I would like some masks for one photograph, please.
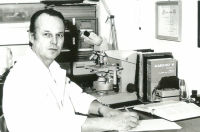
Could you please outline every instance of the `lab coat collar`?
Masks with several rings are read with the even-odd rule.
[[[56,72],[60,70],[61,70],[61,71],[66,73],[66,71],[61,69],[60,66],[55,60],[50,64],[49,68],[46,67],[43,62],[42,62],[31,48],[28,48],[27,51],[26,55],[27,59],[31,60],[29,59],[31,58],[32,63],[37,64],[33,66],[36,66],[41,67],[39,68],[43,71],[49,72],[47,73],[52,72]]]
[[[31,48],[28,48],[26,54],[26,59],[29,61],[31,61],[30,65],[31,63],[31,65],[34,64],[34,66],[31,66],[38,70],[42,72],[46,72],[49,73],[49,70],[48,69],[44,64],[38,57],[35,53]]]

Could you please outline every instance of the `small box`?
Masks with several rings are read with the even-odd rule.
[[[156,90],[156,99],[159,99],[161,102],[166,101],[172,100],[177,101],[181,100],[180,99],[180,91],[178,89],[172,88],[166,88],[162,90]]]

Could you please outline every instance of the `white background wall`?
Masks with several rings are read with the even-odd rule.
[[[190,90],[194,89],[199,90],[200,94],[200,88],[199,84],[200,80],[200,64],[199,60],[200,54],[200,50],[197,46],[197,0],[182,0],[182,41],[180,42],[169,41],[163,40],[159,40],[155,39],[155,4],[156,0],[105,0],[112,14],[115,15],[115,21],[117,32],[119,48],[121,50],[125,50],[144,49],[149,48],[153,49],[157,52],[165,51],[169,52],[173,52],[174,58],[178,60],[178,74],[179,78],[186,80],[187,85]],[[99,31],[100,35],[109,38],[109,28],[110,30],[109,24],[104,23],[106,22],[107,14],[101,2],[102,1],[94,2],[84,0],[86,2],[98,4],[97,12],[99,19]],[[15,46],[13,52],[15,56],[21,56],[24,52],[27,47],[26,46],[19,50]],[[12,0],[15,2],[24,2],[24,0]],[[4,2],[8,2],[8,0],[4,0]],[[27,0],[27,1],[31,2],[31,0]],[[141,30],[138,28],[141,27]]]

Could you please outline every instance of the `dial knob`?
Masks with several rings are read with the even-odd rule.
[[[134,84],[130,83],[127,85],[127,91],[131,93],[136,92],[136,89]]]

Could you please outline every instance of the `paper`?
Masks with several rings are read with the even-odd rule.
[[[162,5],[164,6],[158,6],[158,30],[159,28],[158,33],[160,35],[169,36],[178,37],[178,5],[164,5],[166,6]]]
[[[181,129],[182,127],[178,125],[174,122],[172,122],[162,119],[150,119],[146,120],[140,120],[138,125],[137,127],[130,130],[128,131],[146,131],[161,130],[168,130],[177,129]],[[118,131],[121,132],[126,132],[124,131]]]
[[[200,116],[200,107],[192,103],[188,103],[180,101],[165,101],[167,102],[154,103],[143,105],[138,105],[134,106],[133,110],[137,110],[150,113],[166,119],[170,121],[175,121],[185,119],[196,117]]]

